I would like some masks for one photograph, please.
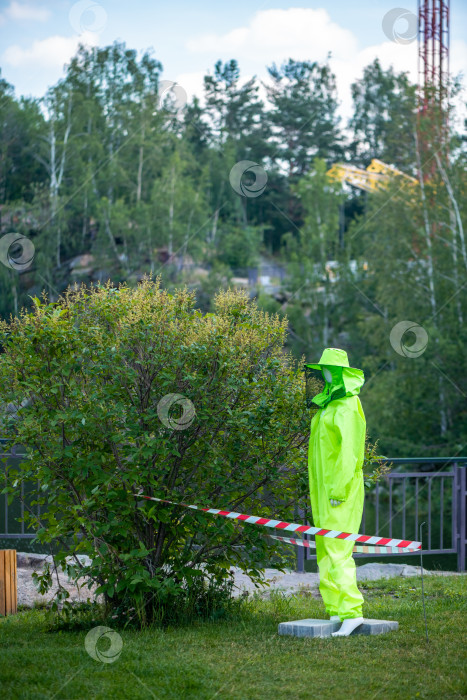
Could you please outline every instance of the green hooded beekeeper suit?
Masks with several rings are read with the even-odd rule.
[[[311,420],[308,458],[310,493],[314,526],[358,534],[362,516],[364,495],[363,467],[366,426],[364,414],[358,394],[364,382],[364,376],[361,370],[349,367],[347,353],[341,349],[326,348],[317,364],[308,364],[304,366],[321,370],[325,384],[324,390],[311,399],[320,409]],[[363,597],[357,587],[355,563],[352,556],[354,542],[316,536],[316,548],[320,577],[320,590],[328,615],[339,615],[341,620],[362,616]]]

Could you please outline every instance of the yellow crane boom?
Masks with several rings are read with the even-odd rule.
[[[327,172],[328,176],[335,180],[345,182],[368,192],[375,192],[387,187],[391,178],[396,177],[403,177],[408,183],[417,184],[418,180],[404,173],[393,166],[387,164],[377,159],[373,159],[368,167],[364,170],[345,163],[335,163]]]

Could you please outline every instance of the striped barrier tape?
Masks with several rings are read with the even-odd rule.
[[[351,551],[361,553],[390,554],[403,554],[407,552],[412,552],[415,550],[408,548],[393,547],[373,545],[355,545]],[[315,549],[317,543],[307,540],[281,537],[272,535],[266,535],[270,538],[294,545]]]
[[[177,503],[164,499],[152,497],[140,493],[132,495],[140,498],[192,509],[203,511],[203,512],[245,522],[251,524],[314,535],[345,540],[350,540],[367,545],[376,545],[384,547],[394,547],[413,550],[421,550],[421,542],[388,538],[330,530],[312,526],[302,525],[251,515],[224,510],[208,508],[204,508],[194,505],[189,505],[181,503]]]

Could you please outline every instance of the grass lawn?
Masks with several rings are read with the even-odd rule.
[[[430,642],[426,644],[420,578],[368,582],[360,587],[365,596],[364,617],[398,620],[400,626],[398,631],[379,636],[360,636],[336,639],[302,639],[277,636],[278,622],[309,617],[324,617],[322,603],[309,594],[286,598],[277,593],[268,601],[250,599],[235,619],[201,623],[162,630],[154,628],[140,632],[119,630],[123,641],[122,653],[114,663],[101,663],[92,659],[83,648],[86,631],[47,631],[45,612],[39,609],[25,611],[0,620],[0,696],[4,698],[35,699],[139,699],[226,698],[238,700],[351,699],[434,698],[443,700],[467,697],[465,639],[467,603],[467,576],[425,577],[426,606]],[[105,650],[107,642],[101,641],[99,649]]]

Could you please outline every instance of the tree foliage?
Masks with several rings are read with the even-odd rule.
[[[27,236],[36,247],[33,266],[20,272],[0,264],[0,317],[16,315],[44,290],[53,302],[74,282],[136,285],[146,274],[161,275],[161,285],[170,292],[182,283],[195,292],[197,309],[212,313],[214,293],[232,283],[248,285],[248,270],[268,263],[283,270],[271,296],[250,285],[250,296],[257,295],[262,306],[288,316],[287,347],[296,355],[319,356],[323,343],[346,348],[354,365],[364,368],[367,381],[362,393],[373,437],[393,456],[457,453],[465,443],[464,322],[466,316],[465,143],[452,105],[434,109],[435,95],[428,95],[429,111],[418,113],[415,88],[406,74],[383,68],[378,59],[365,67],[352,86],[352,113],[346,125],[338,117],[339,97],[330,61],[289,60],[268,67],[268,79],[263,85],[254,77],[244,80],[237,60],[218,61],[204,78],[204,101],[194,98],[180,111],[160,80],[162,65],[149,51],[139,54],[119,41],[108,47],[78,49],[61,80],[40,100],[16,99],[11,85],[0,82],[1,167],[0,172],[1,235],[13,231]],[[349,186],[336,187],[325,174],[336,160],[366,168],[374,157],[419,180],[410,194],[402,177],[394,177],[386,190],[366,193]],[[431,340],[424,355],[414,359],[397,353],[390,341],[391,328],[403,320],[423,325]],[[268,176],[264,192],[258,197],[239,196],[230,182],[233,165],[243,161],[255,162]],[[452,85],[451,96],[459,95],[459,85]],[[245,171],[243,183],[255,178]]]
[[[40,515],[31,510],[25,517],[43,543],[58,543],[58,563],[72,556],[71,575],[78,580],[84,575],[116,610],[135,607],[142,622],[163,618],[170,610],[204,594],[197,581],[203,573],[219,586],[228,576],[229,567],[235,563],[257,580],[263,565],[274,554],[280,564],[288,554],[258,529],[187,509],[140,499],[139,493],[176,502],[291,519],[295,501],[306,493],[306,454],[310,412],[305,408],[303,373],[289,353],[283,351],[287,323],[258,309],[243,293],[230,291],[216,295],[213,313],[203,314],[194,307],[194,295],[182,289],[172,295],[147,277],[134,291],[128,287],[75,288],[54,303],[34,298],[34,313],[23,313],[9,323],[1,322],[0,337],[5,350],[0,365],[1,403],[24,404],[15,417],[5,418],[2,434],[27,447],[27,459],[18,470],[7,470],[7,494],[19,496],[24,485],[34,486]],[[77,554],[89,555],[91,563],[80,565]],[[47,589],[49,576],[46,571],[41,580]]]

